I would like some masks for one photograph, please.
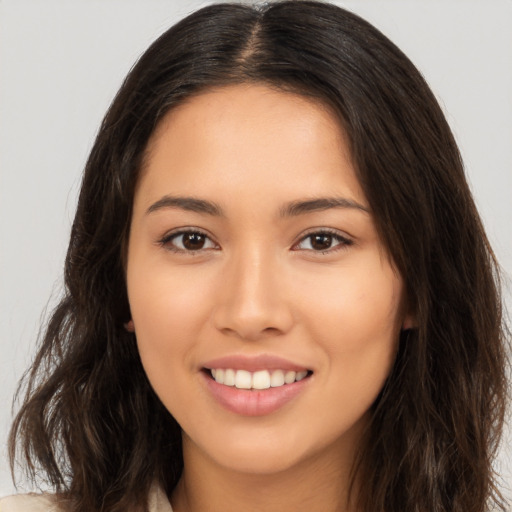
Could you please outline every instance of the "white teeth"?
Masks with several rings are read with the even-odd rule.
[[[236,380],[236,374],[234,370],[232,369],[226,369],[224,375],[224,380],[223,384],[229,386],[235,386]]]
[[[245,370],[223,369],[218,368],[210,370],[212,376],[217,383],[229,386],[234,386],[239,389],[250,389],[263,390],[272,387],[278,387],[304,379],[308,374],[307,370],[297,372],[293,371],[275,370],[271,372],[267,370],[262,370],[251,373]]]
[[[239,370],[236,372],[235,383],[235,387],[239,389],[251,389],[252,385],[252,376],[250,372],[243,370]]]
[[[284,376],[284,381],[286,384],[290,384],[294,382],[296,377],[296,372],[292,371],[287,371]]]
[[[296,377],[296,381],[299,381],[306,377],[308,372],[306,371],[300,371],[302,372],[297,372]]]
[[[252,387],[255,389],[267,389],[270,387],[271,381],[270,375],[268,371],[262,370],[263,371],[258,371],[253,374],[252,379]]]
[[[281,370],[275,370],[272,374],[270,380],[270,386],[273,387],[279,387],[283,385],[284,385],[285,381],[284,380],[284,372]]]
[[[215,373],[215,378],[216,382],[220,383],[224,383],[224,370],[222,369],[217,369]]]

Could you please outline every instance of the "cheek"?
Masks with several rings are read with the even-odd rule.
[[[205,282],[197,275],[192,276],[178,270],[171,271],[166,265],[158,265],[136,266],[137,261],[133,258],[134,267],[138,272],[128,273],[128,293],[132,317],[135,327],[140,356],[148,377],[158,394],[185,371],[191,369],[194,363],[191,357],[192,350],[208,317],[208,294],[205,288]]]
[[[370,332],[378,332],[382,334],[395,332],[400,323],[402,287],[401,280],[388,265],[385,266],[368,258],[367,261],[360,261],[355,265],[350,265],[336,272],[331,272],[323,276],[316,275],[310,282],[301,284],[301,288],[310,292],[302,297],[303,310],[310,311],[307,316],[318,319],[317,325],[323,330],[345,335],[350,334],[347,338],[358,344],[357,337],[365,338]]]
[[[331,377],[338,380],[341,386],[379,390],[390,371],[396,354],[400,328],[402,287],[401,280],[389,266],[383,265],[379,262],[369,261],[346,269],[325,282],[317,282],[317,300],[310,303],[307,316],[312,335],[321,344],[333,370]]]
[[[155,327],[168,325],[178,329],[182,326],[189,323],[194,317],[201,302],[203,295],[196,284],[179,278],[180,277],[156,272],[157,276],[149,275],[140,282],[135,284],[136,288],[130,299],[135,325],[140,328],[147,328],[151,323]]]
[[[165,265],[150,265],[146,268],[138,266],[136,274],[128,276],[128,292],[132,316],[134,322],[138,348],[142,364],[153,389],[167,409],[174,415],[180,411],[179,418],[183,420],[184,412],[188,411],[190,403],[196,403],[201,397],[194,394],[198,391],[190,388],[188,377],[195,369],[196,360],[193,356],[195,347],[206,316],[205,308],[207,295],[194,279],[182,272],[169,272]]]

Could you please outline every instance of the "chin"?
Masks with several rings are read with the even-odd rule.
[[[251,449],[247,450],[239,449],[225,452],[219,456],[215,462],[226,469],[233,472],[250,475],[259,476],[271,475],[288,471],[300,466],[307,458],[305,454],[295,452],[293,453],[287,453],[277,449],[260,449],[258,450]]]
[[[354,449],[358,442],[359,436],[355,439],[353,428],[348,428],[346,432],[326,432],[324,437],[312,436],[313,432],[304,432],[299,428],[276,432],[275,428],[266,428],[260,425],[261,428],[232,430],[226,435],[219,434],[215,436],[215,443],[205,439],[203,446],[193,442],[188,436],[184,434],[184,450],[199,451],[217,466],[231,472],[242,474],[258,476],[270,475],[287,472],[291,474],[304,470],[309,471],[316,460],[328,460],[332,463],[347,458],[352,459]]]

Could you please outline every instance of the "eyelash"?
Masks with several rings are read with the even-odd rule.
[[[216,250],[218,245],[207,233],[195,228],[184,229],[164,235],[158,242],[159,245],[169,251],[182,254],[194,255],[207,250]],[[354,244],[353,240],[343,236],[338,231],[327,229],[318,229],[310,232],[304,235],[292,246],[292,250],[297,251],[301,249],[296,249],[299,245],[314,236],[328,236],[338,243],[332,247],[324,250],[304,249],[306,251],[317,254],[327,254],[343,250]],[[172,244],[172,241],[183,235],[199,235],[210,241],[215,247],[201,248],[194,250],[190,250],[179,248]]]
[[[337,230],[325,229],[320,229],[311,231],[302,236],[298,242],[293,245],[292,249],[296,247],[308,239],[314,236],[327,236],[332,237],[333,241],[339,242],[337,244],[325,250],[303,249],[316,254],[321,254],[323,255],[333,253],[342,250],[344,250],[348,247],[354,244],[354,241],[345,236],[341,235]],[[293,249],[296,250],[301,250],[299,249]]]
[[[177,253],[184,254],[194,255],[206,250],[216,249],[218,245],[208,234],[196,228],[190,228],[186,229],[181,229],[178,231],[172,232],[165,235],[158,241],[158,244],[167,250]],[[198,235],[202,236],[207,240],[208,240],[216,246],[215,248],[201,248],[194,250],[190,250],[179,248],[172,244],[172,241],[183,235]]]

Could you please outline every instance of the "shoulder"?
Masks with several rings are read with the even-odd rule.
[[[42,494],[31,493],[29,494],[23,494],[15,495],[3,498],[0,498],[0,512],[66,512],[66,508],[60,500],[53,494],[48,493]],[[150,512],[173,512],[170,504],[163,490],[157,486],[153,486],[149,496],[149,508]]]
[[[64,509],[60,507],[54,495],[48,494],[38,494],[33,493],[29,494],[23,494],[0,498],[0,512],[64,512]]]

